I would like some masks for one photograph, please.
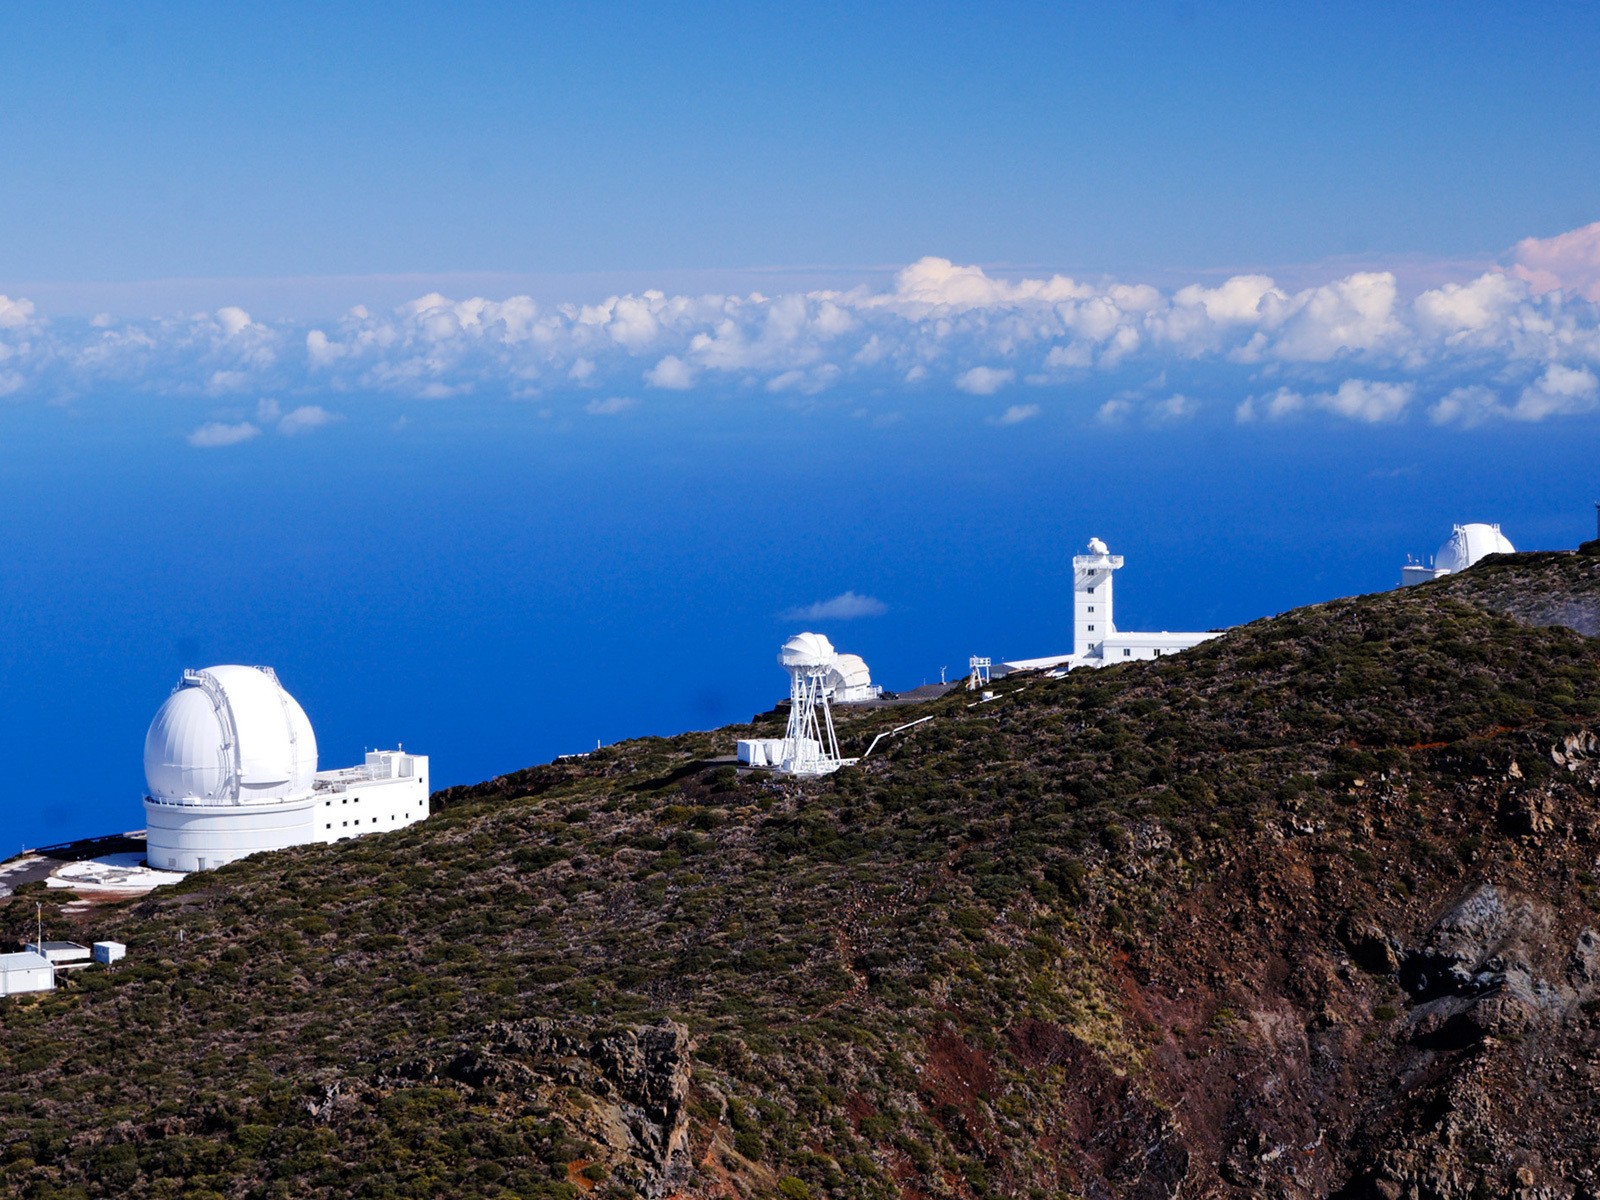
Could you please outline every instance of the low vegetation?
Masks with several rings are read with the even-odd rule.
[[[1001,682],[993,704],[956,692],[912,714],[938,718],[882,745],[871,760],[822,781],[785,780],[716,762],[740,735],[781,733],[775,713],[747,727],[632,742],[438,795],[428,823],[351,843],[264,855],[95,915],[83,933],[128,942],[129,959],[44,997],[0,1003],[0,1194],[33,1197],[556,1197],[646,1195],[805,1197],[1319,1195],[1579,1194],[1600,1155],[1595,999],[1575,962],[1600,910],[1600,652],[1591,637],[1530,621],[1570,617],[1600,597],[1600,556],[1511,556],[1435,585],[1297,609],[1164,661]],[[1487,886],[1506,912],[1533,912],[1526,971],[1571,1000],[1557,1018],[1479,1002],[1518,993],[1513,964],[1448,959],[1440,918]],[[903,710],[844,718],[847,747],[909,718]],[[1479,989],[1438,992],[1445,962],[1490,973]],[[39,895],[0,906],[0,931],[23,932]],[[51,928],[73,929],[49,894]]]

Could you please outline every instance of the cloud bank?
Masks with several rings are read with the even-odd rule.
[[[149,394],[238,404],[266,394],[290,398],[271,419],[220,419],[193,431],[195,445],[235,444],[272,425],[282,434],[305,433],[335,418],[309,398],[362,394],[444,402],[461,396],[573,397],[593,415],[619,415],[630,393],[747,397],[928,396],[963,404],[1001,395],[1008,406],[998,419],[980,405],[982,419],[1010,425],[1076,402],[1084,419],[1157,425],[1208,416],[1245,422],[1336,420],[1377,425],[1413,419],[1466,426],[1495,421],[1541,421],[1593,412],[1600,397],[1600,232],[1600,223],[1549,239],[1525,239],[1504,267],[1405,297],[1389,271],[1364,271],[1293,291],[1258,273],[1170,289],[1110,279],[998,278],[979,267],[928,256],[902,269],[888,288],[743,295],[673,295],[652,291],[543,308],[528,297],[455,299],[430,293],[388,312],[356,307],[334,323],[260,322],[240,308],[150,320],[52,320],[27,299],[0,296],[0,397],[57,400],[98,393]]]

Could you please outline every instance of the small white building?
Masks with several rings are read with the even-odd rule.
[[[785,758],[792,750],[785,738],[763,738],[761,739],[739,739],[736,744],[737,757],[742,764],[754,767],[775,769],[781,766]],[[816,750],[814,745],[807,748],[807,753],[815,756]]]
[[[1050,669],[1070,670],[1081,667],[1100,667],[1122,662],[1153,659],[1176,653],[1218,636],[1219,632],[1118,632],[1113,619],[1113,574],[1125,564],[1123,556],[1110,554],[1107,545],[1098,538],[1091,538],[1086,553],[1074,556],[1074,651],[1070,654],[1003,662],[995,672],[1000,675],[1021,670]]]
[[[157,871],[210,870],[253,853],[395,829],[428,816],[428,758],[399,750],[368,753],[361,766],[318,772],[316,739],[306,713],[267,667],[223,665],[186,673],[151,723],[145,743],[147,863]]]
[[[1445,541],[1426,566],[1412,559],[1403,565],[1400,586],[1411,586],[1427,582],[1467,569],[1488,555],[1498,553],[1515,553],[1515,548],[1503,534],[1499,524],[1471,523],[1454,525],[1451,537]]]
[[[64,941],[46,941],[41,944],[37,942],[25,943],[24,951],[41,956],[53,966],[58,965],[89,962],[92,957],[91,949],[80,944]]]
[[[38,953],[30,952],[0,954],[0,996],[6,996],[55,990],[55,975],[54,968],[48,959]]]
[[[125,944],[113,941],[102,941],[93,943],[93,957],[95,962],[108,965],[126,958],[127,948]]]

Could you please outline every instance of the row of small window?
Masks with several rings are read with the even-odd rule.
[[[341,799],[341,804],[346,804],[351,803],[351,799],[347,797]],[[333,800],[329,799],[324,801],[324,806],[331,806]],[[362,801],[360,796],[354,798],[354,802],[358,804]],[[426,782],[420,780],[419,783]]]
[[[1164,651],[1158,648],[1153,651],[1155,657],[1163,656]],[[1132,653],[1131,648],[1124,648],[1124,657],[1131,657]]]
[[[370,819],[369,823],[375,825],[379,823],[379,818],[374,817]],[[351,822],[347,820],[340,823],[342,827],[346,827],[350,826]],[[333,826],[330,822],[325,824],[325,829],[331,830]],[[361,824],[361,821],[358,817],[353,823],[358,826]],[[389,818],[391,822],[397,819],[392,813]]]

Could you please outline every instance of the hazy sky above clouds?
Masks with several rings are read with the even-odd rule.
[[[0,19],[0,287],[185,279],[240,281],[232,297],[204,287],[126,292],[51,290],[63,307],[120,300],[124,316],[270,299],[278,315],[329,316],[328,303],[394,303],[436,288],[396,294],[385,278],[458,280],[455,296],[566,288],[540,300],[595,300],[588,288],[676,290],[696,272],[722,272],[710,290],[749,290],[759,268],[821,268],[835,287],[933,255],[994,268],[1126,277],[1179,286],[1197,272],[1271,272],[1332,259],[1486,261],[1526,236],[1551,236],[1600,218],[1600,76],[1591,69],[1600,11],[1585,5],[1169,4],[587,5],[128,5],[11,6]],[[243,281],[299,280],[275,292]]]

